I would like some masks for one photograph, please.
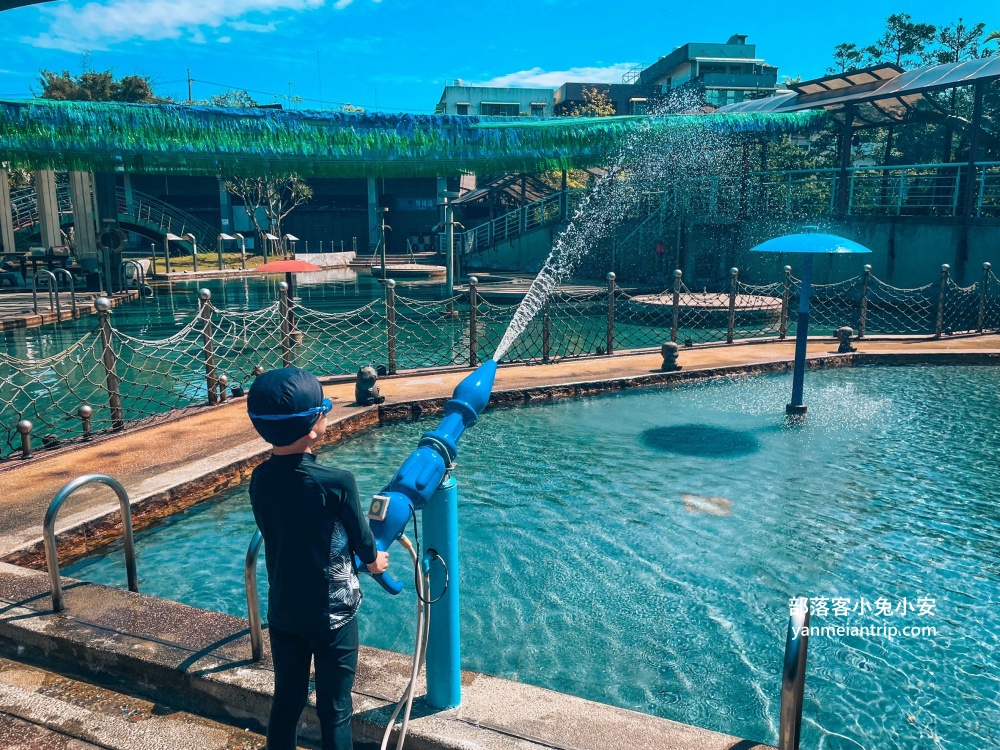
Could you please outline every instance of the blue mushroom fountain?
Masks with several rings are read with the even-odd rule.
[[[808,333],[810,291],[811,293],[813,255],[821,254],[870,253],[869,249],[851,240],[834,235],[817,232],[818,227],[808,226],[805,232],[781,236],[767,241],[751,248],[750,252],[785,253],[799,253],[803,255],[803,265],[797,322],[792,395],[791,401],[786,407],[786,413],[790,415],[805,415],[807,408],[803,401],[804,374]]]

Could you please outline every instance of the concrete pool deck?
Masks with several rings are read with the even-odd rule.
[[[121,676],[172,675],[202,698],[234,690],[229,699],[237,706],[253,705],[257,722],[267,700],[268,666],[249,663],[246,621],[126,592],[66,580],[67,613],[51,613],[46,574],[0,562],[0,641]],[[249,425],[242,399],[225,405],[194,409],[172,420],[21,461],[8,461],[0,470],[5,489],[0,504],[0,557],[39,569],[43,566],[39,538],[44,510],[60,487],[82,473],[104,472],[122,481],[134,502],[138,528],[239,483],[269,451]],[[604,750],[608,748],[740,749],[763,747],[751,742],[470,672],[466,677],[465,701],[458,711],[423,715],[414,726],[414,747],[538,747]],[[659,354],[627,354],[529,366],[506,366],[499,369],[491,405],[510,405],[684,381],[699,377],[788,371],[795,343],[793,341],[681,349],[681,372],[661,373]],[[353,407],[353,382],[331,383],[325,389],[335,402],[328,441],[336,441],[378,424],[436,413],[469,369],[405,374],[380,381],[387,402],[380,407]],[[943,364],[1000,364],[1000,335],[901,339],[858,341],[858,353],[838,355],[835,340],[811,340],[808,351],[814,367],[937,362]],[[59,528],[74,528],[60,538],[60,555],[70,559],[121,534],[112,494],[104,488],[75,495],[61,514]],[[381,669],[360,677],[355,698],[360,734],[369,739],[386,718],[385,705],[400,692],[407,658],[366,648],[361,659]],[[232,722],[241,718],[223,706],[217,713]],[[184,709],[182,694],[172,704]]]

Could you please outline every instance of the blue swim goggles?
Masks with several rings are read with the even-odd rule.
[[[316,416],[328,414],[332,408],[332,400],[329,398],[324,398],[321,405],[302,412],[289,414],[260,415],[249,413],[251,419],[274,421],[304,417],[316,415]]]

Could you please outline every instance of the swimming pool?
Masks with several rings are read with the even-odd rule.
[[[911,637],[814,636],[810,642],[802,746],[840,748],[988,747],[997,744],[1000,719],[996,606],[1000,603],[1000,441],[994,427],[998,367],[907,367],[824,370],[809,374],[809,418],[801,425],[786,424],[783,412],[790,376],[727,379],[487,413],[462,442],[459,460],[463,666],[765,742],[776,741],[782,656],[791,595],[826,598],[829,614],[814,613],[812,625],[936,627],[936,634]],[[139,590],[201,607],[245,616],[242,563],[254,527],[244,487],[138,536]],[[427,427],[426,422],[393,425],[324,451],[319,460],[355,471],[363,495],[379,490]],[[393,599],[367,578],[360,620],[364,644],[406,652],[413,644],[413,588]],[[125,579],[120,549],[66,568],[65,574],[121,587]],[[871,607],[885,599],[898,611],[890,616],[854,610],[863,598]],[[406,581],[402,551],[394,547],[393,568]],[[835,615],[833,599],[850,599],[850,613]],[[934,599],[930,613],[921,615],[916,602]],[[904,598],[913,611],[898,613]]]

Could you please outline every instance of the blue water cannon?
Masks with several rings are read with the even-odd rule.
[[[495,379],[497,363],[492,359],[485,362],[458,384],[451,399],[444,404],[444,417],[435,430],[423,434],[416,450],[410,454],[384,489],[373,497],[368,516],[378,550],[384,551],[403,534],[415,511],[424,509],[441,485],[448,469],[454,462],[458,453],[457,442],[465,430],[476,424],[479,415],[488,403]],[[403,584],[387,573],[373,576],[387,592],[395,596],[403,590]],[[359,569],[364,570],[364,566],[356,559]]]

